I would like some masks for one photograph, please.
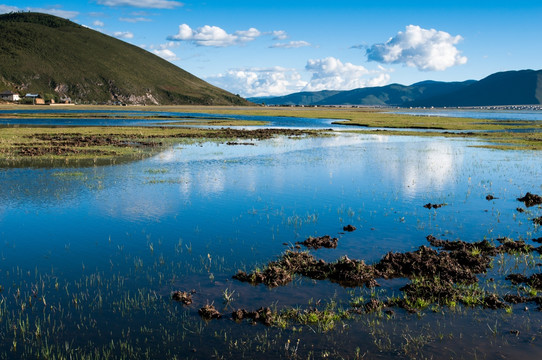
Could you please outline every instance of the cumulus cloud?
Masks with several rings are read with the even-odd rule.
[[[126,31],[127,32],[118,31],[113,33],[113,36],[122,39],[132,39],[134,36],[134,34],[130,32]]]
[[[280,67],[274,67],[270,68],[257,68],[231,69],[224,73],[214,76],[205,79],[215,85],[225,89],[233,93],[239,94],[245,97],[266,96],[278,96],[300,91],[307,83],[301,79],[301,75],[294,69],[288,69]]]
[[[142,8],[170,9],[177,7],[183,6],[183,3],[178,1],[168,0],[97,0],[98,4],[112,7],[121,6],[128,6]]]
[[[195,30],[186,24],[179,25],[179,33],[168,37],[168,40],[175,41],[185,41],[193,43],[199,46],[226,47],[228,46],[239,45],[253,40],[261,35],[260,31],[254,28],[242,31],[237,31],[232,34],[227,33],[226,31],[219,27],[206,25]]]
[[[312,45],[308,42],[304,41],[291,41],[287,43],[276,43],[270,46],[270,48],[298,48],[311,46]]]
[[[179,46],[179,43],[173,42],[168,42],[163,44],[146,46],[147,45],[141,45],[142,48],[146,49],[168,61],[173,61],[180,60],[180,59],[171,49],[175,48]]]
[[[92,25],[96,27],[104,27],[105,24],[103,24],[105,23],[99,20],[97,20],[93,22]]]
[[[143,17],[124,18],[123,18],[119,18],[119,21],[131,23],[144,22],[150,22],[151,20],[151,19]]]
[[[322,59],[312,59],[307,62],[305,69],[313,74],[311,79],[303,90],[308,91],[335,90],[348,90],[365,87],[380,86],[386,85],[390,79],[389,70],[379,66],[378,70],[368,70],[363,66],[350,63],[344,63],[333,57],[329,57]]]
[[[166,60],[171,61],[180,60],[174,52],[168,49],[156,49],[152,51],[154,52],[153,53],[161,57]]]
[[[78,16],[80,12],[74,11],[70,11],[61,9],[60,7],[40,8],[33,7],[19,8],[15,6],[0,5],[0,13],[6,13],[22,11],[27,11],[45,13],[53,15],[67,19],[72,19]]]
[[[461,35],[453,36],[446,32],[440,31],[433,29],[428,30],[414,25],[409,25],[404,32],[399,32],[395,37],[391,38],[385,43],[374,44],[366,50],[368,60],[389,64],[404,64],[410,67],[415,67],[423,71],[444,70],[453,66],[467,63],[467,57],[461,55],[460,51],[455,47],[462,39]]]
[[[16,12],[20,10],[18,7],[6,5],[0,4],[0,14],[14,12]]]
[[[278,30],[276,31],[272,31],[271,34],[273,36],[273,40],[284,40],[289,37],[288,36],[286,32],[287,31],[282,30]]]

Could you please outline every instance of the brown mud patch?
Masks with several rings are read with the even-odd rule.
[[[443,203],[439,204],[426,203],[428,204],[423,205],[424,208],[431,209],[437,209],[447,205],[448,204]]]
[[[305,240],[306,241],[300,242],[296,242],[296,244],[302,245],[310,249],[319,249],[323,247],[326,248],[336,248],[338,244],[338,238],[332,238],[332,237],[328,235],[323,235],[325,236],[317,237],[310,237]]]
[[[269,307],[263,307],[255,311],[248,311],[244,309],[238,309],[232,313],[232,318],[236,321],[241,321],[245,319],[251,319],[253,323],[261,323],[267,326],[272,325],[273,319],[273,313]]]
[[[183,303],[184,305],[188,305],[192,304],[192,294],[196,293],[193,291],[189,292],[181,291],[174,291],[171,296],[172,300]]]
[[[255,143],[238,142],[234,142],[230,141],[226,143],[226,145],[233,146],[241,145],[248,146],[255,146]]]
[[[517,199],[517,200],[524,203],[526,207],[530,207],[542,204],[542,197],[538,195],[527,192],[524,197],[518,198]]]
[[[508,275],[505,279],[510,281],[512,284],[516,285],[522,283],[526,284],[538,290],[542,290],[542,273],[537,273],[539,274],[534,274],[528,277],[522,274],[512,274]]]
[[[362,260],[351,259],[345,256],[334,262],[319,260],[307,252],[288,250],[277,260],[269,263],[264,269],[248,273],[240,271],[233,278],[253,285],[264,284],[269,287],[282,286],[291,282],[296,275],[307,277],[314,280],[328,280],[344,287],[354,287],[365,286],[369,288],[378,286],[377,279],[409,278],[411,282],[400,289],[404,297],[367,305],[364,311],[368,312],[394,306],[403,308],[410,312],[415,312],[431,303],[442,305],[461,303],[467,306],[479,306],[491,309],[499,309],[507,307],[508,299],[479,288],[478,275],[486,273],[496,255],[507,253],[512,254],[533,252],[539,250],[521,240],[515,241],[508,238],[498,238],[498,247],[486,240],[470,243],[458,240],[454,241],[439,240],[430,234],[426,239],[433,248],[421,246],[415,251],[401,253],[389,252],[374,264],[367,264]],[[542,289],[542,274],[536,274],[528,278],[521,275],[511,275],[506,278],[516,284],[525,283],[537,289]],[[513,300],[522,302],[539,301],[530,298]],[[355,305],[355,312],[359,312],[360,305]]]
[[[204,319],[207,320],[218,319],[222,317],[222,314],[216,310],[214,306],[208,304],[198,310],[198,314]]]

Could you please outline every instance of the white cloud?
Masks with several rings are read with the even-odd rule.
[[[132,18],[119,18],[119,21],[132,23],[143,22],[151,22],[151,19],[150,19],[143,17],[134,17]]]
[[[175,42],[169,42],[164,44],[156,45],[152,45],[148,46],[149,50],[150,50],[155,54],[163,58],[168,61],[173,61],[180,60],[180,59],[171,49],[179,46],[179,44]],[[142,46],[143,48],[147,48],[147,46]]]
[[[80,12],[74,11],[63,10],[59,7],[41,8],[31,7],[27,7],[23,9],[15,6],[0,5],[0,14],[5,13],[15,12],[22,11],[27,11],[44,13],[60,17],[67,19],[72,19],[78,16]]]
[[[365,87],[380,86],[386,85],[390,79],[389,71],[381,66],[378,70],[368,70],[363,66],[350,63],[342,63],[340,60],[333,57],[329,57],[322,59],[308,60],[305,69],[313,74],[311,79],[303,90],[308,91],[335,90],[348,90]]]
[[[104,27],[105,24],[103,24],[105,23],[99,20],[97,20],[93,22],[92,25],[96,27]]]
[[[273,40],[284,40],[289,37],[288,36],[287,33],[283,30],[279,30],[275,31],[272,31],[271,34],[273,36]]]
[[[153,53],[159,56],[168,61],[172,61],[179,60],[179,59],[176,54],[172,51],[168,49],[156,49],[152,51],[154,52]]]
[[[242,44],[254,40],[262,34],[257,29],[253,28],[243,31],[238,31],[232,34],[228,34],[226,31],[219,27],[206,25],[195,30],[191,29],[189,25],[185,24],[181,24],[177,35],[168,36],[168,40],[175,41],[188,41],[200,46],[224,47]]]
[[[395,37],[391,38],[385,43],[375,44],[368,48],[366,52],[369,61],[374,61],[382,63],[404,64],[410,67],[415,67],[423,71],[442,70],[457,65],[465,64],[467,61],[467,57],[461,55],[460,51],[454,46],[463,39],[459,35],[453,36],[448,33],[432,29],[428,30],[414,25],[407,25],[405,32],[399,32]]]
[[[125,32],[118,31],[113,33],[113,36],[122,39],[132,39],[134,36],[134,34],[130,32],[127,31]]]
[[[304,41],[291,41],[287,43],[276,43],[270,46],[270,48],[298,48],[311,46],[312,45],[308,42]]]
[[[0,14],[14,12],[16,12],[20,10],[19,8],[14,6],[4,5],[0,4]]]
[[[121,6],[129,6],[141,8],[171,9],[178,7],[183,6],[183,3],[177,1],[167,0],[97,0],[98,4],[112,7]]]
[[[300,91],[307,83],[301,79],[301,75],[296,70],[279,67],[274,67],[270,68],[257,68],[231,69],[224,73],[214,76],[205,79],[215,85],[231,92],[239,94],[245,97],[264,96],[278,96]]]

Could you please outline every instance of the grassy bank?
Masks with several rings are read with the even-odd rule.
[[[135,159],[147,156],[166,146],[181,142],[209,139],[237,139],[238,134],[224,134],[224,130],[210,130],[181,128],[159,128],[161,121],[182,120],[184,125],[211,125],[215,126],[256,125],[266,125],[261,121],[244,121],[228,118],[229,115],[296,117],[333,119],[335,124],[355,125],[361,128],[355,132],[370,134],[381,134],[399,136],[429,136],[471,138],[487,141],[486,148],[506,149],[542,150],[542,121],[504,121],[476,119],[426,116],[417,116],[394,114],[374,109],[310,108],[275,108],[259,107],[147,106],[120,107],[116,106],[69,106],[70,114],[57,114],[47,113],[53,108],[16,105],[0,105],[0,110],[8,110],[13,113],[3,117],[47,118],[134,119],[157,121],[157,127],[122,127],[32,128],[28,127],[14,128],[4,128],[0,134],[0,158],[5,163],[15,163],[28,160],[38,160],[71,162],[76,161],[109,162],[124,158]],[[219,119],[203,119],[176,115],[172,113],[195,113],[220,114],[225,116]],[[52,134],[63,135],[71,139],[57,139],[55,144],[50,143]],[[17,114],[17,110],[39,110],[31,114]],[[77,135],[83,136],[83,141],[73,143],[73,138]],[[413,133],[413,129],[422,129],[427,131]],[[44,137],[34,136],[47,133],[50,138]],[[157,111],[165,114],[156,115]]]
[[[465,138],[474,138],[489,142],[482,147],[506,150],[516,149],[523,150],[542,150],[542,121],[503,121],[484,119],[426,116],[415,116],[389,113],[383,110],[366,108],[356,109],[328,108],[276,108],[254,107],[212,107],[204,109],[206,113],[234,114],[260,116],[275,116],[337,119],[333,124],[352,125],[361,127],[356,132],[368,134],[381,134],[399,136],[431,136]],[[184,112],[202,112],[202,107],[182,107]],[[413,132],[412,129],[428,130],[423,132]]]
[[[283,129],[238,130],[229,128],[213,129],[157,127],[6,127],[0,133],[0,165],[4,166],[39,165],[58,165],[62,164],[83,166],[95,164],[114,163],[124,160],[135,160],[147,157],[175,144],[215,141],[236,145],[238,140],[250,141],[267,139],[276,136],[281,135],[293,137],[318,135],[317,131],[306,131]]]

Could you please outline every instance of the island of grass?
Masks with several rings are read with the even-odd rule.
[[[93,164],[117,162],[123,159],[137,159],[146,157],[176,143],[187,143],[201,141],[217,141],[234,143],[238,140],[249,139],[259,140],[278,135],[295,136],[324,136],[326,131],[281,129],[237,130],[226,128],[232,126],[249,126],[266,125],[264,121],[250,120],[239,120],[227,117],[233,115],[333,119],[335,124],[360,126],[359,130],[349,129],[345,131],[367,134],[409,136],[470,138],[484,141],[483,147],[499,149],[542,150],[542,121],[506,121],[428,116],[415,116],[390,113],[379,109],[355,108],[283,108],[249,107],[157,106],[138,107],[84,106],[70,107],[70,112],[65,114],[54,114],[32,106],[3,105],[0,109],[10,111],[1,116],[12,118],[77,118],[100,119],[138,119],[157,122],[155,126],[135,127],[66,127],[6,126],[0,134],[0,161],[6,165],[19,165],[39,161],[82,164],[89,161]],[[180,120],[174,113],[193,113],[220,114],[225,116],[217,118],[182,117],[184,127],[166,127],[161,121]],[[32,113],[19,112],[20,109],[33,109]],[[224,128],[203,128],[195,126],[220,126]],[[424,131],[411,131],[416,129],[424,129]]]
[[[306,136],[317,136],[320,132],[312,130],[280,129],[268,129],[262,128],[254,130],[223,128],[215,129],[167,127],[6,127],[0,134],[0,165],[4,166],[49,165],[76,165],[80,166],[115,163],[121,161],[135,160],[144,158],[154,154],[170,146],[181,143],[186,144],[201,142],[214,141],[230,145],[249,144],[236,142],[238,140],[250,141],[268,139],[275,136],[301,137]]]

